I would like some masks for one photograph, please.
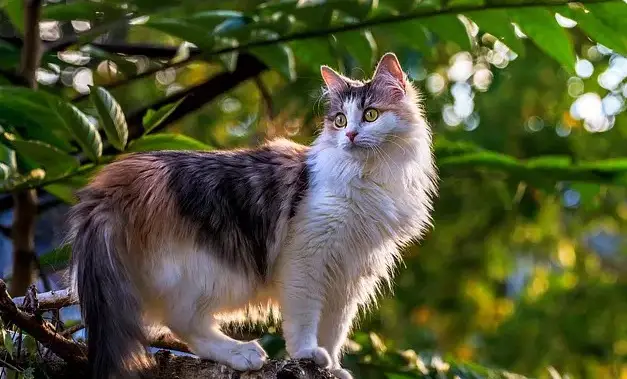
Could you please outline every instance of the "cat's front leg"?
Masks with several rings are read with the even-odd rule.
[[[357,300],[345,290],[341,291],[338,289],[337,293],[329,294],[323,310],[318,332],[320,345],[330,353],[332,361],[332,370],[336,377],[343,379],[352,379],[352,375],[346,370],[341,367],[341,359],[342,349],[346,341],[354,319],[358,310]]]
[[[321,367],[328,368],[333,364],[327,351],[319,346],[317,337],[324,296],[323,274],[314,260],[304,255],[296,258],[292,257],[290,261],[283,265],[280,276],[280,298],[283,321],[282,326],[288,354],[294,359],[312,359]]]

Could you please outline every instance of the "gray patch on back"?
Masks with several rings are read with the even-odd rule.
[[[177,201],[181,216],[198,229],[196,242],[200,249],[204,247],[216,254],[221,261],[233,268],[245,270],[247,274],[265,279],[268,267],[268,247],[273,245],[276,230],[281,222],[287,222],[287,218],[294,215],[298,205],[308,188],[308,171],[306,163],[307,148],[295,149],[291,147],[266,145],[257,149],[225,152],[188,152],[166,151],[150,153],[162,160],[169,168],[168,186]]]

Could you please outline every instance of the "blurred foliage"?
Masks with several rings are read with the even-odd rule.
[[[493,367],[541,378],[627,378],[627,324],[625,231],[627,227],[627,173],[625,100],[627,96],[627,5],[622,1],[431,0],[224,1],[156,0],[51,1],[44,6],[41,34],[45,48],[38,76],[40,91],[19,89],[14,73],[19,61],[22,11],[20,0],[5,0],[0,21],[0,171],[4,192],[27,187],[40,187],[70,204],[90,174],[122,152],[161,149],[213,149],[254,145],[265,138],[285,136],[307,144],[314,138],[321,114],[319,66],[324,63],[361,79],[368,76],[381,53],[395,51],[409,76],[422,91],[426,113],[436,136],[435,153],[442,178],[434,219],[435,227],[421,244],[407,248],[405,267],[399,269],[393,296],[386,296],[375,313],[364,315],[350,345],[346,363],[360,378],[463,377],[516,377],[481,367]],[[61,269],[70,253],[62,247],[41,258],[42,266]],[[267,348],[281,355],[281,340],[272,334],[263,337]],[[243,77],[254,68],[261,73]]]

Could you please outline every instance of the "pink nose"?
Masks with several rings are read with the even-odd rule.
[[[346,132],[346,134],[347,138],[348,137],[351,142],[353,142],[355,137],[357,136],[358,132],[354,131],[350,131]]]

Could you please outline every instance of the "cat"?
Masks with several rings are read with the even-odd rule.
[[[163,151],[131,154],[104,167],[78,195],[80,201],[71,209],[69,240],[72,246],[71,277],[86,326],[91,378],[108,379],[113,375],[127,376],[151,366],[145,348],[147,341],[145,325],[163,325],[188,344],[195,354],[242,371],[260,369],[268,356],[256,341],[242,342],[229,338],[220,329],[221,321],[241,318],[247,309],[257,309],[258,317],[265,317],[269,309],[279,309],[287,351],[292,358],[307,358],[332,371],[339,379],[350,379],[352,374],[341,366],[342,349],[360,307],[373,306],[381,288],[390,286],[392,272],[399,262],[402,247],[422,237],[431,224],[432,200],[437,194],[437,171],[433,159],[430,127],[424,117],[419,96],[393,52],[381,57],[369,81],[352,80],[323,65],[321,71],[326,108],[321,133],[309,147],[280,138],[256,148],[213,152]]]

